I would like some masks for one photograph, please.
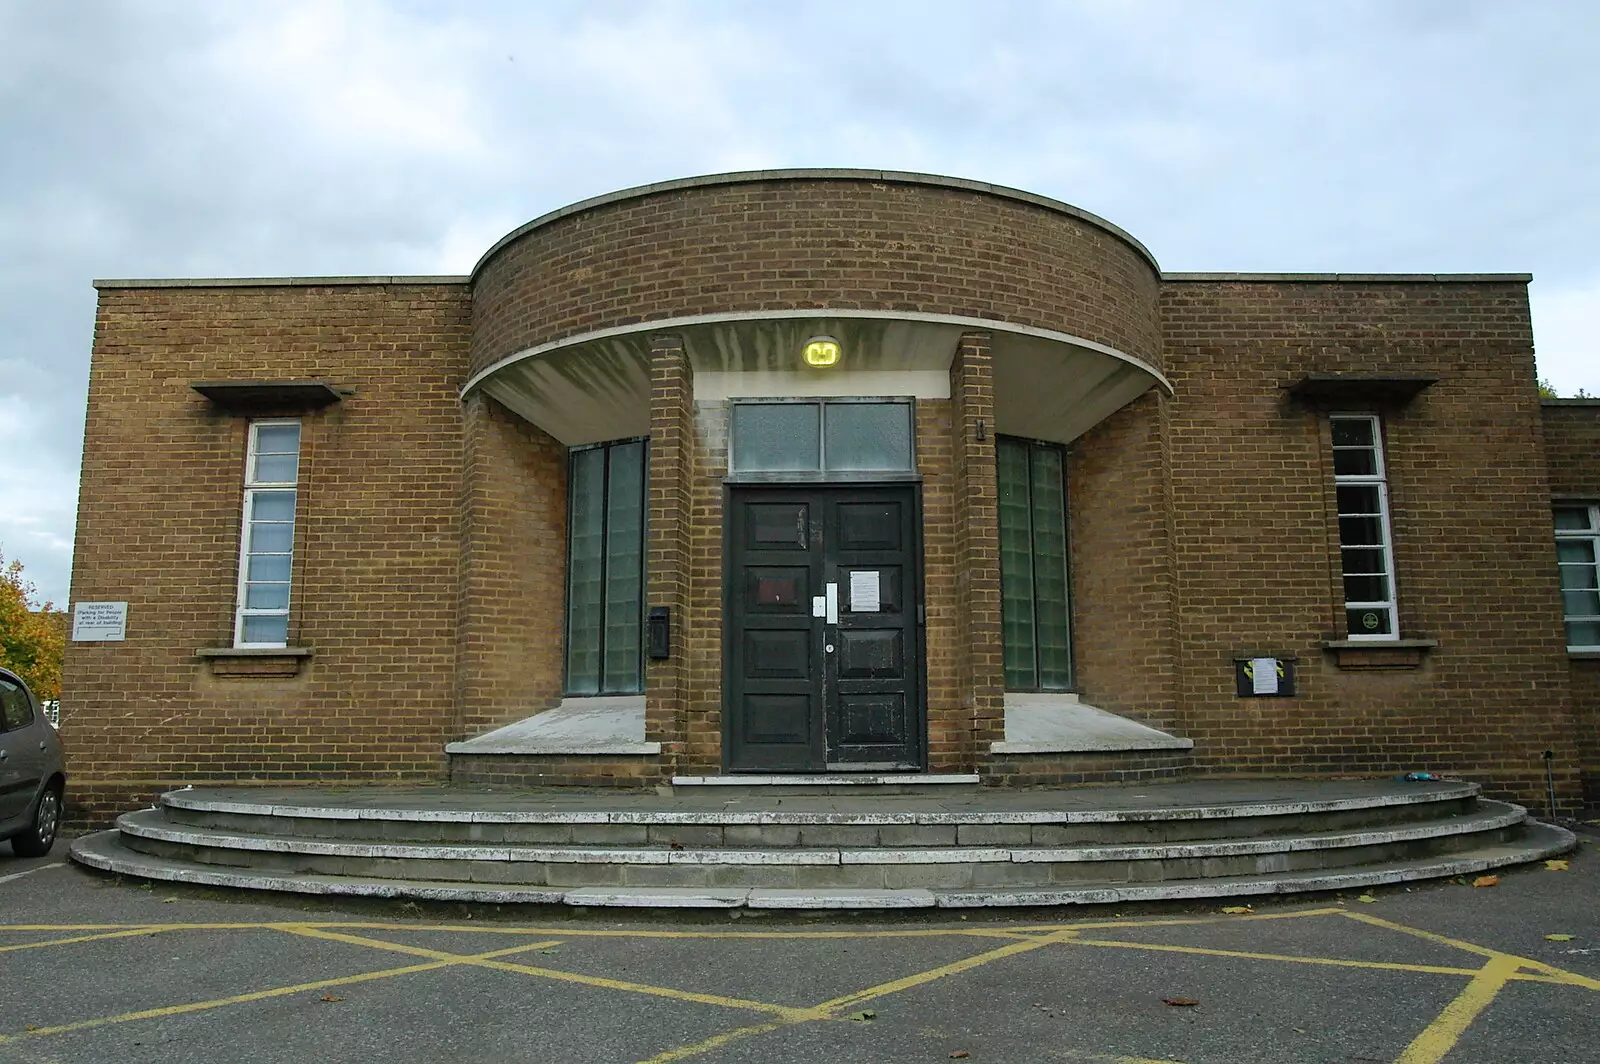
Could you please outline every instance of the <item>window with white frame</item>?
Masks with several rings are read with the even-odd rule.
[[[239,647],[285,647],[287,643],[301,425],[295,420],[265,420],[252,422],[249,429],[234,646]]]
[[[1554,520],[1567,646],[1572,651],[1600,651],[1600,505],[1565,504],[1554,507]]]
[[[1391,528],[1380,418],[1367,414],[1334,414],[1331,423],[1342,576],[1348,638],[1352,640],[1392,640],[1398,638]]]

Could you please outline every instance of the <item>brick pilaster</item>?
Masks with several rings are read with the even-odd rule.
[[[957,677],[963,706],[970,714],[973,765],[985,760],[990,743],[1004,739],[1004,675],[995,440],[993,358],[990,333],[972,332],[961,336],[951,368],[953,455],[955,470],[955,533],[958,659]]]
[[[688,634],[690,615],[690,527],[694,442],[692,372],[680,338],[674,335],[652,337],[650,358],[651,390],[649,459],[649,506],[647,528],[647,607],[667,607],[671,612],[670,658],[646,662],[646,739],[663,743],[663,768],[670,772],[683,752],[688,696]]]

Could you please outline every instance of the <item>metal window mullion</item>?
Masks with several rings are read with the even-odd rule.
[[[1039,550],[1035,512],[1034,482],[1035,472],[1034,462],[1038,449],[1036,445],[1029,442],[1026,451],[1026,484],[1028,531],[1028,538],[1030,553],[1030,578],[1031,592],[1030,611],[1032,627],[1033,685],[1036,689],[1043,689],[1040,625]]]

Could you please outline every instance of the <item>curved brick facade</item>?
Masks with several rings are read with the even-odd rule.
[[[1159,273],[1148,252],[1117,228],[1060,203],[965,183],[825,171],[813,176],[736,175],[656,186],[559,211],[514,233],[489,253],[473,278],[474,331],[469,376],[516,352],[564,337],[647,321],[700,314],[827,308],[922,312],[1001,320],[1067,333],[1106,344],[1160,367],[1157,308]]]

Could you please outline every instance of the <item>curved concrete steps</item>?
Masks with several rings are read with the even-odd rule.
[[[989,888],[978,890],[911,888],[900,889],[611,887],[553,888],[337,875],[287,874],[206,865],[148,855],[124,848],[116,831],[101,832],[76,840],[71,854],[79,863],[111,873],[192,885],[349,897],[499,904],[562,904],[575,907],[602,906],[665,908],[838,909],[961,908],[992,906],[1046,906],[1200,900],[1325,891],[1351,891],[1389,884],[1468,875],[1546,858],[1572,849],[1573,834],[1545,824],[1530,824],[1519,842],[1492,844],[1440,857],[1388,862],[1346,870],[1211,878],[1202,880],[1044,889]]]
[[[585,906],[855,908],[1116,903],[1347,889],[1479,871],[1534,860],[1572,847],[1572,834],[1530,821],[1520,806],[1481,800],[1474,784],[1398,785],[1391,783],[1232,785],[1220,782],[1154,788],[995,793],[940,800],[924,796],[841,798],[775,797],[720,800],[587,793],[481,794],[365,790],[324,795],[290,792],[177,790],[162,797],[160,806],[120,817],[116,830],[83,837],[71,849],[75,861],[106,871],[175,882],[319,894]]]

